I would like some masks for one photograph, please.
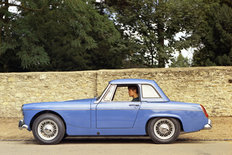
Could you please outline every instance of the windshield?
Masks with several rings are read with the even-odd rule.
[[[97,102],[106,90],[108,87],[108,85],[101,94],[101,95],[96,98]]]

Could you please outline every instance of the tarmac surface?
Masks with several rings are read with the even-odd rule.
[[[0,141],[0,155],[27,155],[31,154],[35,155],[40,154],[58,155],[63,154],[68,155],[72,154],[79,155],[77,154],[84,155],[131,155],[147,155],[151,154],[174,155],[227,155],[232,155],[232,141],[177,141],[172,144],[153,144],[150,139],[144,139],[116,138],[110,139],[100,138],[82,139],[76,138],[74,139],[68,139],[64,140],[61,144],[55,145],[38,145],[35,141],[31,140],[27,141]]]

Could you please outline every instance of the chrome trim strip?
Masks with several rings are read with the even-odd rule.
[[[28,111],[29,110],[39,110],[37,111],[45,110],[49,110],[62,111],[60,110],[65,111],[81,111],[96,110],[94,109],[24,109]],[[200,110],[195,110],[181,109],[139,109],[142,110],[149,110],[164,111],[202,111]],[[125,109],[124,107],[124,109],[114,108],[116,109],[112,108],[110,109],[97,109],[100,110],[131,110],[132,108]]]
[[[36,110],[37,111],[46,110],[50,110],[61,111],[59,110],[66,111],[77,111],[77,110],[81,111],[92,110],[90,109],[25,109],[25,111],[31,111]]]
[[[39,111],[48,110],[61,111],[83,111],[94,110],[96,109],[29,109],[27,110],[32,110],[33,111],[34,110]],[[130,108],[126,109],[97,109],[100,110],[132,110],[132,108],[128,109]]]
[[[143,108],[139,109],[142,110],[155,110],[168,111],[202,111],[200,110],[196,110],[182,109],[155,109]]]

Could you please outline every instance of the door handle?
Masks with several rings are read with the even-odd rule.
[[[129,104],[129,106],[139,106],[139,104]]]

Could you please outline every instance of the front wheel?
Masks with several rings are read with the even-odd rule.
[[[57,116],[53,114],[45,113],[47,114],[43,114],[36,118],[33,124],[32,128],[33,134],[36,140],[41,144],[56,144],[60,142],[63,138],[65,134],[65,127],[63,121]]]
[[[154,143],[160,143],[164,144],[171,143],[176,140],[180,133],[180,125],[179,121],[173,118],[155,118],[150,121],[149,121],[147,130],[150,137],[152,139]]]

